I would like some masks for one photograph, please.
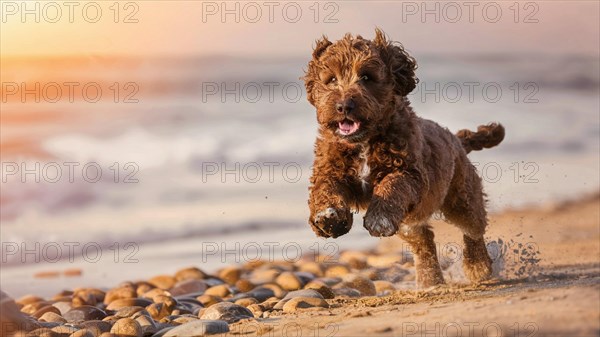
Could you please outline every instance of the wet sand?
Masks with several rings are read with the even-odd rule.
[[[384,336],[600,336],[600,201],[597,196],[583,200],[545,207],[503,212],[492,216],[488,236],[519,239],[515,236],[520,233],[538,246],[540,259],[532,276],[519,278],[512,275],[505,275],[506,279],[497,279],[484,285],[474,286],[453,284],[426,291],[401,291],[386,297],[336,301],[339,306],[331,310],[325,315],[321,312],[283,316],[278,323],[282,326],[294,322],[301,325],[305,336],[318,321],[322,335],[349,336],[377,335]],[[435,222],[436,241],[456,242],[460,238],[457,230],[440,222]],[[392,249],[400,245],[399,241],[390,239],[381,249]],[[276,328],[275,335],[280,333]]]

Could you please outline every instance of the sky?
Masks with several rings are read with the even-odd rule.
[[[81,55],[182,56],[220,55],[250,57],[302,56],[309,52],[314,40],[324,34],[335,40],[347,32],[372,37],[374,28],[379,26],[393,39],[401,42],[411,51],[418,54],[434,53],[449,54],[512,54],[529,53],[599,55],[600,6],[598,1],[470,1],[463,2],[381,1],[325,1],[265,2],[159,1],[155,0],[137,1],[9,1],[1,0],[0,5],[0,53],[3,57],[14,56]]]

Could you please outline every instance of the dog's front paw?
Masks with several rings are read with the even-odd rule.
[[[347,209],[339,209],[330,207],[315,214],[311,219],[311,225],[313,229],[318,236],[335,238],[348,233],[352,225],[352,213]]]
[[[383,213],[375,212],[369,212],[369,210],[363,219],[364,221],[363,226],[368,230],[370,235],[376,237],[388,237],[393,235],[397,233],[398,229],[398,225],[396,224],[400,221],[395,221],[390,218]]]

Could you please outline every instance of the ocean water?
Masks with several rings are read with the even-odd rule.
[[[233,255],[248,256],[235,245],[269,253],[267,242],[279,242],[279,252],[287,244],[309,254],[312,247],[322,248],[331,243],[336,250],[374,246],[378,241],[363,231],[360,214],[355,216],[355,227],[345,240],[316,239],[307,224],[308,212],[306,201],[316,124],[314,108],[307,103],[301,78],[307,59],[252,60],[214,57],[206,58],[140,60],[111,58],[3,60],[2,82],[41,86],[23,97],[3,86],[1,123],[2,169],[0,229],[2,244],[2,289],[16,295],[37,290],[51,294],[70,284],[109,286],[121,281],[175,271],[179,267],[195,264],[211,269],[236,261]],[[420,82],[410,98],[417,113],[455,131],[497,121],[506,127],[507,137],[499,147],[469,155],[482,174],[491,211],[557,202],[598,191],[600,138],[599,65],[598,58],[529,56],[424,56],[418,57]],[[33,279],[37,271],[82,268],[82,278]],[[72,97],[67,94],[64,83],[77,82]],[[104,255],[98,262],[88,256],[99,249]],[[63,89],[57,101],[56,87],[48,83],[56,83]],[[93,95],[95,88],[101,88],[101,99]],[[283,253],[270,253],[269,257],[281,258]]]

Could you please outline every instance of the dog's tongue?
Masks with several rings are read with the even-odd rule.
[[[352,121],[347,119],[346,119],[340,122],[339,123],[339,128],[340,132],[346,135],[352,134],[358,130],[359,124],[360,123]]]

